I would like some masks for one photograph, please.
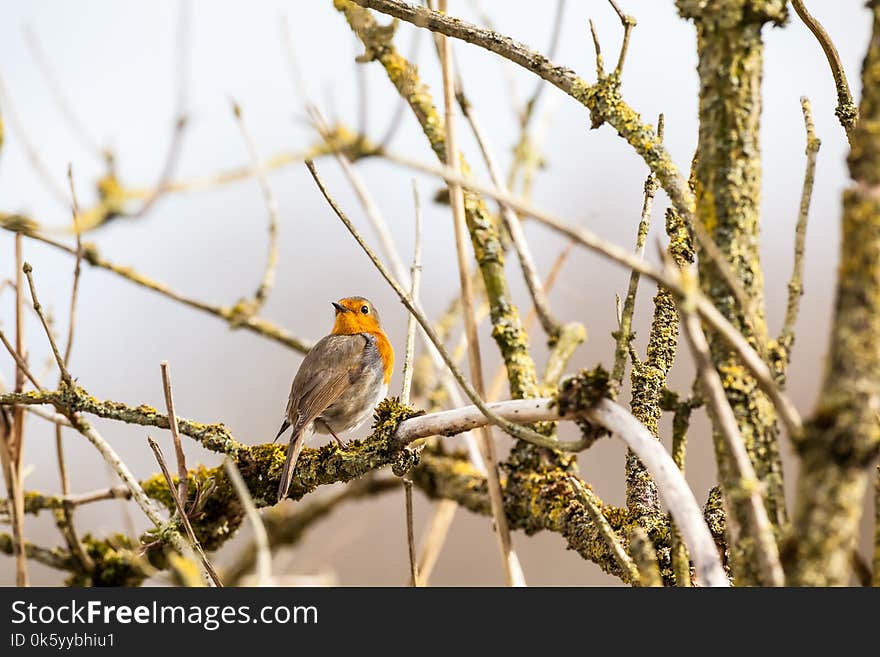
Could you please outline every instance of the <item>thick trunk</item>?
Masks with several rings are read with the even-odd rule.
[[[759,254],[761,166],[759,137],[763,56],[762,28],[766,22],[783,20],[785,3],[772,0],[760,3],[737,0],[716,0],[708,3],[679,0],[678,7],[683,16],[692,19],[697,27],[700,87],[699,110],[700,127],[694,181],[698,219],[727,261],[731,276],[743,291],[748,308],[744,308],[721,271],[702,248],[699,252],[699,272],[702,290],[760,354],[767,350],[767,329],[763,312],[763,277]],[[776,524],[784,519],[785,513],[776,416],[772,404],[740,362],[734,351],[718,336],[709,335],[710,349],[758,479],[766,484],[766,502],[770,519]],[[737,525],[746,526],[746,518],[736,490],[739,484],[727,466],[728,458],[722,441],[715,437],[721,482]],[[740,584],[760,582],[750,567],[749,546],[745,541],[740,550],[734,550],[734,572]]]
[[[833,326],[823,386],[818,405],[797,446],[802,459],[792,536],[785,551],[792,583],[806,585],[846,585],[851,575],[850,558],[855,545],[871,464],[880,447],[880,274],[880,6],[873,1],[873,34],[863,66],[860,118],[851,138],[852,148],[848,161],[853,184],[844,194],[841,251]]]

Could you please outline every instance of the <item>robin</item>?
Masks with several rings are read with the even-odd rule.
[[[303,446],[306,433],[310,431],[332,435],[341,447],[346,446],[337,434],[358,427],[370,416],[377,404],[386,396],[394,362],[394,351],[380,324],[378,312],[370,301],[362,297],[348,297],[332,303],[335,310],[335,320],[331,333],[317,342],[304,358],[293,381],[285,417],[276,439],[289,427],[293,428],[280,481],[277,496],[279,502],[286,497],[298,457]]]

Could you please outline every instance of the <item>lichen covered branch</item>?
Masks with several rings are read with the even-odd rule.
[[[872,462],[880,449],[880,424],[876,418],[880,402],[880,17],[880,4],[872,2],[872,37],[863,63],[860,119],[853,132],[848,164],[853,183],[843,194],[842,243],[829,351],[819,401],[796,446],[801,460],[792,532],[786,551],[788,573],[793,583],[803,585],[845,585],[851,573],[850,557],[856,538]]]

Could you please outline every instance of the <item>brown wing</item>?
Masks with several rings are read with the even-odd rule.
[[[329,335],[319,341],[308,353],[301,364],[292,384],[288,408],[288,418],[295,432],[309,424],[329,406],[340,397],[350,382],[358,376],[363,365],[363,354],[366,344],[365,338],[360,335]]]
[[[293,429],[279,483],[277,498],[279,502],[287,495],[292,480],[294,469],[304,442],[304,432],[308,425],[341,396],[351,380],[359,375],[363,364],[363,353],[367,340],[361,335],[330,335],[319,341],[305,357],[293,382],[287,410],[288,420]]]

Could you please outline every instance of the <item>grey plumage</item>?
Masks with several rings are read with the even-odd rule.
[[[321,339],[306,355],[293,381],[285,418],[278,436],[290,425],[292,429],[287,455],[278,488],[278,502],[286,497],[297,461],[305,440],[305,434],[313,428],[322,433],[329,431],[335,434],[357,426],[369,415],[375,405],[385,394],[387,387],[382,384],[383,368],[374,337],[369,334],[331,335]],[[376,390],[375,395],[364,395],[368,390]]]

